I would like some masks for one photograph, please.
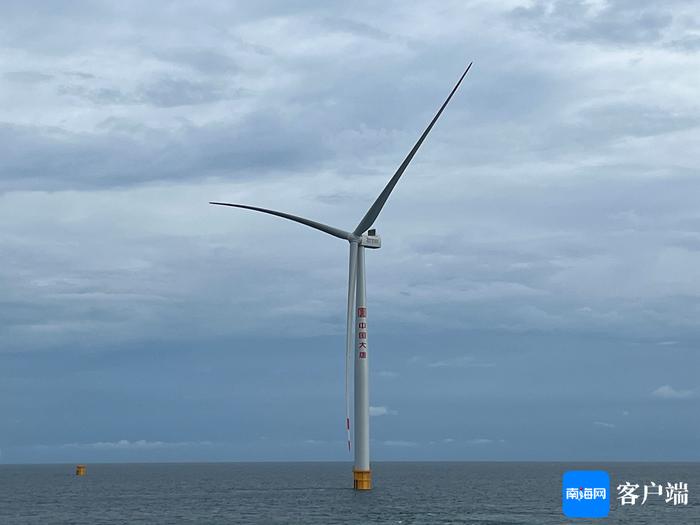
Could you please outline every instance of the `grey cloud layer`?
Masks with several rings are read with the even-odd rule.
[[[89,259],[96,244],[107,244],[128,259],[144,260],[143,246],[151,243],[144,266],[124,274],[123,297],[172,297],[156,271],[175,277],[181,271],[179,247],[207,262],[218,246],[236,243],[234,222],[256,225],[265,239],[275,226],[268,220],[213,212],[202,205],[210,198],[251,199],[323,219],[328,212],[342,228],[353,222],[398,163],[440,99],[467,54],[477,59],[474,72],[418,158],[382,219],[399,247],[376,261],[376,272],[389,286],[376,297],[392,313],[397,305],[417,309],[417,318],[429,319],[420,302],[445,313],[449,326],[482,324],[499,312],[497,326],[551,328],[633,326],[693,330],[695,266],[698,218],[691,196],[698,191],[693,151],[699,115],[690,90],[692,58],[659,44],[644,54],[626,50],[581,30],[576,37],[597,46],[595,50],[553,41],[559,35],[510,30],[518,17],[544,24],[565,14],[576,23],[633,25],[645,32],[651,11],[675,27],[688,26],[683,8],[674,12],[648,5],[559,3],[498,9],[447,4],[440,13],[409,5],[382,26],[366,17],[315,5],[306,10],[213,7],[209,13],[184,3],[179,13],[152,8],[71,5],[27,16],[19,3],[5,7],[8,17],[25,21],[4,37],[8,52],[4,90],[17,103],[2,112],[0,171],[9,225],[17,207],[32,202],[30,191],[61,191],[40,198],[21,237],[10,228],[5,239],[7,260],[26,264],[31,280],[5,283],[17,310],[3,316],[9,324],[27,316],[38,320],[72,293],[96,303],[94,319],[123,316],[98,292],[112,289],[113,270],[96,267],[88,279],[79,261]],[[167,206],[168,213],[148,217],[157,225],[195,186],[203,202],[185,212],[201,227],[185,232],[160,224],[156,234],[121,227],[126,217]],[[34,282],[70,283],[91,282],[89,293],[68,286],[39,301]],[[43,42],[23,40],[24,29],[40,20],[55,24]],[[48,44],[67,30],[79,10],[86,29],[57,47]],[[189,300],[206,310],[214,304],[195,275]],[[102,207],[112,187],[132,194],[117,198],[128,208]],[[85,320],[86,312],[60,308],[56,322]],[[52,210],[77,210],[69,228],[54,219]],[[172,37],[158,16],[182,32],[197,31],[192,41]],[[97,213],[104,214],[99,242],[86,221]],[[63,266],[36,264],[40,252],[61,259]],[[212,281],[224,280],[231,267],[217,262]],[[288,253],[295,244],[285,236],[275,251]],[[276,195],[249,190],[267,180]],[[486,20],[493,26],[475,35],[463,29],[481,27]],[[255,266],[261,271],[285,271],[266,262]],[[405,270],[397,275],[390,269],[397,256]],[[297,284],[280,284],[293,298]],[[169,243],[157,237],[164,233],[179,240]],[[199,32],[208,19],[213,25],[210,32]],[[328,274],[326,289],[341,273]],[[658,69],[664,70],[664,84],[657,83]],[[19,50],[30,58],[19,66]]]
[[[653,44],[662,39],[671,27],[674,20],[674,10],[679,20],[684,21],[686,13],[692,10],[689,2],[667,2],[661,5],[657,2],[628,0],[604,1],[563,0],[559,1],[537,0],[530,5],[515,8],[511,15],[515,21],[559,39],[576,41],[626,45],[645,44]]]

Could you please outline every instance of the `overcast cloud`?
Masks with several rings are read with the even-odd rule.
[[[470,60],[474,67],[392,195],[376,225],[384,247],[367,255],[374,416],[372,420],[373,454],[379,459],[699,459],[700,178],[697,170],[700,133],[700,19],[695,2],[602,1],[406,2],[75,2],[4,2],[0,8],[0,289],[0,461],[348,459],[344,442],[343,345],[347,244],[291,223],[248,212],[207,206],[211,199],[272,207],[351,230],[393,173]]]

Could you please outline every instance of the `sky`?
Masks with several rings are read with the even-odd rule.
[[[403,159],[470,61],[474,66],[374,223],[384,246],[367,254],[372,458],[376,460],[700,460],[700,186],[697,145],[700,138],[700,13],[695,2],[632,0],[378,2],[86,2],[5,2],[0,7],[0,463],[129,461],[352,460],[345,446],[343,384],[347,243],[277,217],[206,204],[218,200],[274,208],[352,231]]]

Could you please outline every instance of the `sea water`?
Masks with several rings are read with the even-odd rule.
[[[449,462],[393,463],[373,463],[374,489],[366,493],[351,490],[352,466],[348,463],[230,463],[182,464],[88,464],[86,477],[75,477],[75,465],[0,465],[0,524],[171,524],[186,523],[209,524],[338,524],[548,524],[574,523],[700,525],[700,463],[613,463],[609,464]],[[605,469],[611,477],[611,508],[609,517],[604,520],[567,519],[562,513],[562,475],[567,469]],[[626,481],[637,484],[685,482],[688,487],[688,505],[674,505],[663,497],[651,497],[641,506],[641,496],[634,505],[621,506],[616,487]]]

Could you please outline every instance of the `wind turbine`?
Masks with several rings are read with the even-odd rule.
[[[353,485],[356,490],[369,490],[372,486],[370,464],[369,435],[369,367],[368,334],[365,275],[365,248],[376,249],[381,248],[381,239],[372,227],[393,189],[465,77],[472,65],[470,63],[436,114],[390,180],[354,230],[350,232],[311,220],[283,212],[248,205],[219,202],[210,202],[209,204],[239,208],[261,212],[293,221],[350,242],[347,311],[345,386],[346,416],[346,426],[349,450],[350,444],[349,362],[354,355],[354,430],[355,452],[353,473],[354,481]],[[356,329],[353,336],[353,325]]]

